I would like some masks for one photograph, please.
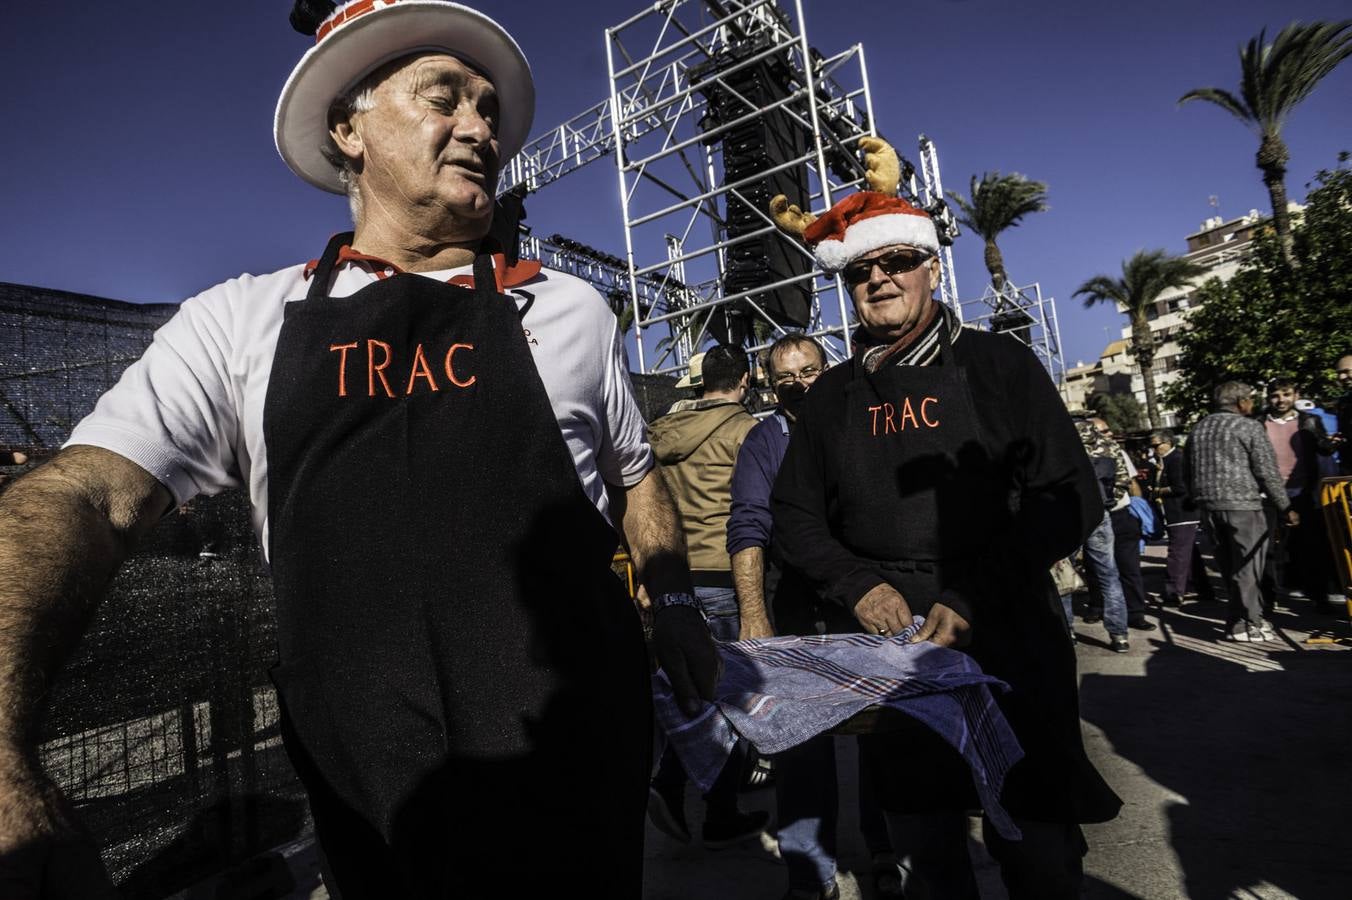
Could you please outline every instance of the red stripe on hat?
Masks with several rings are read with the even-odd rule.
[[[378,6],[382,7],[391,5],[398,0],[357,0],[338,9],[318,27],[315,35],[317,44],[336,28],[345,23],[375,10]]]

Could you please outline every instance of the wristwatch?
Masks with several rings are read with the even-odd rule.
[[[702,605],[695,595],[684,592],[669,592],[657,596],[653,601],[654,611],[659,611],[666,608],[680,606],[695,608],[701,615],[705,615]]]

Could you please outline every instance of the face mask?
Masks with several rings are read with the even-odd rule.
[[[807,386],[796,380],[776,387],[775,392],[780,403],[791,417],[796,417],[805,399],[807,391]]]

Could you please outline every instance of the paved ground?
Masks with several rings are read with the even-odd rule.
[[[1306,642],[1310,636],[1352,638],[1348,622],[1304,610],[1276,612],[1277,642],[1251,645],[1218,642],[1223,605],[1190,603],[1181,610],[1152,610],[1159,631],[1133,634],[1130,654],[1109,653],[1102,626],[1077,623],[1085,740],[1091,756],[1127,804],[1117,821],[1088,828],[1087,897],[1216,900],[1227,898],[1346,900],[1352,891],[1352,646]],[[771,843],[715,853],[673,842],[649,825],[644,900],[707,898],[780,900],[786,878]],[[863,872],[857,882],[847,870],[841,881],[845,900],[872,897],[867,858],[856,832],[848,827],[842,835],[842,868]],[[296,846],[290,856],[301,883],[294,900],[324,898],[308,847]],[[855,822],[854,758],[848,740],[839,740],[845,823]],[[974,836],[972,847],[987,900],[1006,897],[996,871]],[[1148,549],[1147,586],[1153,590],[1162,573],[1160,547]],[[748,808],[773,809],[772,791],[745,795]],[[703,806],[693,795],[687,800],[694,832]]]

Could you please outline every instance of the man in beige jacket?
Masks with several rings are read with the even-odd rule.
[[[739,616],[726,545],[726,526],[730,513],[732,471],[743,440],[758,421],[742,406],[750,381],[746,353],[738,347],[721,344],[692,360],[691,373],[682,383],[701,392],[697,401],[680,403],[649,426],[649,439],[682,518],[694,588],[715,639],[723,641],[738,640]],[[705,798],[708,806],[703,833],[704,845],[717,850],[757,836],[766,824],[765,813],[742,814],[735,803],[742,762],[739,754],[734,754],[721,778]],[[683,842],[690,840],[683,809],[685,775],[670,750],[663,759],[650,792],[649,815],[660,830]]]

